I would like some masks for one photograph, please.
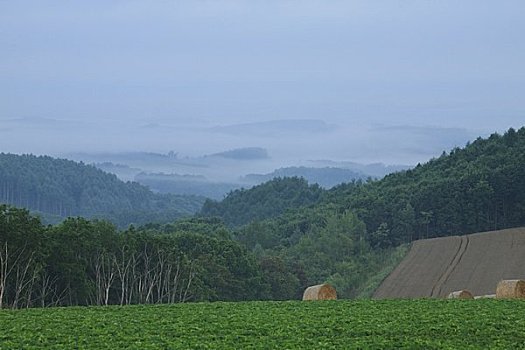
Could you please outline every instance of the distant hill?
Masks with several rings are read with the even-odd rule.
[[[88,153],[73,153],[69,155],[73,158],[78,159],[84,159],[87,161],[108,162],[112,162],[118,160],[125,164],[128,162],[158,162],[160,161],[165,162],[169,162],[178,161],[178,155],[172,151],[167,154],[156,153],[152,152],[135,152],[113,153],[96,153],[92,154]]]
[[[171,193],[183,195],[195,195],[217,200],[221,200],[231,191],[240,188],[242,184],[236,183],[219,182],[211,181],[201,175],[181,175],[177,174],[149,173],[141,172],[134,177],[137,182],[147,186],[154,191],[162,193]]]
[[[115,175],[106,173],[92,166],[63,159],[57,159],[46,156],[19,155],[0,153],[0,202],[26,208],[53,218],[63,218],[69,216],[82,216],[90,218],[103,218],[108,219],[123,227],[131,223],[138,224],[149,222],[169,222],[179,217],[192,214],[198,211],[204,201],[203,197],[155,194],[147,188],[137,183],[120,181]]]
[[[241,182],[254,183],[261,183],[277,177],[301,177],[305,179],[310,183],[319,185],[325,188],[330,188],[336,185],[347,182],[360,179],[365,179],[369,176],[363,173],[348,169],[329,167],[318,168],[310,167],[288,167],[278,169],[268,174],[249,174],[241,178]]]
[[[353,171],[357,173],[361,173],[374,178],[381,178],[388,174],[409,169],[413,166],[403,165],[388,165],[381,163],[375,163],[363,164],[354,162],[346,161],[320,160],[311,160],[312,167],[320,168],[325,167],[347,169]]]
[[[204,157],[218,157],[237,160],[252,160],[265,159],[269,158],[267,150],[263,148],[255,147],[247,147],[243,148],[235,149],[218,153],[215,153]]]
[[[221,202],[206,202],[201,214],[220,216],[231,226],[236,226],[235,238],[264,259],[265,268],[279,274],[272,285],[278,291],[298,285],[305,286],[322,282],[331,282],[344,297],[369,296],[399,260],[409,243],[419,239],[459,235],[525,226],[525,127],[518,130],[510,129],[502,135],[494,134],[487,138],[479,138],[463,148],[456,148],[412,169],[390,174],[379,180],[351,181],[328,190],[314,191],[316,196],[309,201],[296,201],[284,200],[287,186],[295,198],[308,197],[309,190],[305,179],[302,186],[293,186],[301,180],[280,183],[276,191],[271,181],[248,190],[234,191]],[[452,255],[465,244],[457,237],[443,241],[453,241]],[[512,239],[502,241],[504,245],[521,244],[521,240]],[[447,259],[445,252],[430,254],[422,254]],[[512,253],[512,266],[519,264]],[[468,249],[462,259],[468,259]],[[484,287],[479,289],[480,293],[486,291]]]
[[[290,208],[295,208],[312,204],[318,202],[323,192],[322,188],[317,185],[309,185],[307,181],[301,178],[276,178],[263,184],[255,186],[248,190],[244,189],[240,189],[230,192],[226,198],[220,202],[210,200],[206,200],[200,213],[201,216],[216,216],[221,218],[229,226],[233,227],[243,225],[255,220],[260,220],[274,217],[279,215]]]
[[[525,225],[525,138],[525,126],[518,130],[510,129],[502,135],[496,133],[485,139],[479,138],[462,148],[455,148],[424,164],[419,164],[414,168],[390,174],[379,180],[353,181],[336,186],[326,192],[315,190],[317,201],[281,201],[281,194],[273,189],[271,182],[257,186],[250,190],[234,191],[220,203],[207,202],[201,211],[202,215],[217,215],[234,225],[241,225],[251,220],[265,219],[289,209],[297,210],[300,206],[314,204],[320,207],[331,206],[338,212],[354,211],[365,224],[367,231],[366,238],[374,248],[395,246],[419,239],[497,230]],[[310,189],[303,182],[303,186],[293,186],[294,197],[310,198]],[[272,198],[280,210],[270,210]],[[258,214],[265,205],[268,214]]]
[[[258,147],[244,147],[198,156],[181,156],[173,150],[167,153],[130,152],[120,153],[105,153],[91,154],[83,153],[69,154],[65,158],[92,164],[101,170],[117,175],[122,181],[135,181],[148,187],[154,192],[202,196],[217,200],[223,199],[230,191],[242,188],[248,188],[270,180],[276,177],[303,177],[310,183],[317,183],[324,188],[329,188],[345,182],[350,182],[357,179],[381,178],[386,174],[396,171],[407,169],[407,166],[377,164],[361,164],[347,161],[317,160],[300,161],[301,166],[295,165],[274,170],[280,162],[272,158],[266,149]]]
[[[525,225],[525,138],[525,126],[518,130],[510,129],[502,135],[496,133],[485,139],[479,138],[462,148],[456,148],[414,168],[390,174],[379,180],[353,181],[336,186],[321,195],[322,191],[316,190],[319,206],[331,206],[340,212],[348,211],[355,212],[366,225],[368,241],[375,247],[395,246],[418,239],[488,231]],[[278,199],[283,198],[269,185],[263,184],[251,190],[234,191],[220,203],[207,202],[201,214],[222,216],[229,224],[240,225],[252,220],[272,217],[267,214],[253,214],[259,211],[266,198]],[[288,209],[296,209],[304,204],[312,204],[316,201],[299,202],[295,201],[276,201],[280,210],[267,211],[273,215]],[[310,190],[304,185],[293,187],[294,196],[301,197],[300,190],[305,191],[304,196],[308,199]]]
[[[104,162],[102,163],[94,163],[93,165],[97,168],[102,170],[105,172],[117,175],[118,178],[126,182],[129,181],[135,181],[135,176],[143,171],[138,168],[133,168],[126,165],[120,164],[115,164],[111,162]]]
[[[325,188],[329,188],[342,183],[352,181],[358,179],[366,179],[366,175],[346,169],[332,168],[289,167],[279,169],[267,174],[251,174],[241,177],[237,182],[227,182],[213,181],[201,175],[187,175],[141,172],[134,176],[135,181],[147,186],[153,190],[163,193],[170,193],[202,196],[216,200],[221,200],[230,192],[245,187],[252,187],[271,180],[275,178],[294,177],[300,177],[305,179],[312,184],[317,184]]]

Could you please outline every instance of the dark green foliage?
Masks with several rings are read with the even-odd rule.
[[[38,281],[46,266],[46,256],[49,250],[43,228],[39,220],[31,216],[27,210],[14,208],[4,205],[0,205],[0,308],[8,306],[15,308],[33,304],[33,287]]]
[[[131,227],[125,231],[118,231],[114,225],[104,221],[91,221],[81,218],[68,218],[59,225],[45,227],[26,210],[0,205],[0,302],[0,307],[19,307],[128,304],[145,303],[172,303],[189,301],[248,300],[268,298],[269,288],[254,257],[242,246],[229,238],[229,233],[221,222],[216,220],[192,219],[166,226],[154,225],[138,229]]]
[[[291,349],[522,349],[525,339],[523,332],[525,326],[525,303],[520,301],[484,300],[426,300],[287,302],[194,303],[190,304],[115,307],[57,308],[22,310],[0,310],[0,348],[7,349]]]
[[[362,295],[364,289],[369,289],[370,283],[402,257],[393,247],[403,246],[417,239],[485,231],[525,225],[525,127],[516,132],[512,128],[502,136],[495,134],[487,139],[479,139],[462,149],[456,149],[413,169],[391,174],[381,180],[355,181],[319,193],[309,207],[306,202],[283,201],[285,190],[275,190],[283,184],[303,183],[293,192],[295,197],[307,196],[309,188],[304,180],[292,179],[278,179],[250,189],[233,192],[220,203],[206,202],[202,213],[221,217],[234,227],[245,223],[234,232],[235,238],[256,253],[275,298],[281,299],[285,290],[289,298],[299,296],[306,286],[328,281],[336,285],[341,297],[354,297]]]
[[[392,174],[379,181],[373,181],[366,183],[356,182],[339,186],[329,191],[323,202],[335,204],[341,210],[354,210],[367,225],[368,239],[374,246],[396,245],[416,239],[462,234],[494,230],[525,225],[525,127],[517,131],[511,129],[503,135],[493,134],[487,139],[478,139],[463,149],[457,148],[413,169]]]
[[[462,149],[457,148],[413,169],[387,175],[383,180],[354,181],[336,187],[326,192],[316,188],[308,187],[304,180],[294,179],[277,179],[248,190],[234,191],[220,203],[207,200],[200,215],[220,216],[231,226],[239,226],[254,221],[275,217],[286,210],[314,204],[333,206],[338,212],[353,211],[366,223],[366,238],[373,247],[384,247],[406,243],[417,239],[494,230],[525,225],[525,136],[525,127],[517,131],[510,129],[503,135],[494,134],[486,139],[479,138]],[[251,240],[248,245],[260,244],[265,248],[273,238],[268,235],[267,230],[262,232],[260,241],[249,238],[255,236],[245,229],[243,240]],[[297,213],[298,218],[303,214]]]
[[[16,269],[9,275],[3,298],[4,306],[119,304],[208,300],[287,299],[299,298],[307,286],[324,282],[334,283],[341,298],[366,297],[402,256],[409,243],[416,239],[491,230],[525,225],[525,128],[474,141],[463,149],[456,149],[413,169],[389,175],[378,181],[355,181],[326,191],[299,178],[276,179],[251,189],[234,191],[222,202],[207,201],[200,216],[167,224],[154,223],[121,232],[107,222],[69,219],[57,226],[45,228],[25,211],[3,206],[0,224],[2,244],[8,243],[9,259],[19,259],[21,266],[30,266],[22,279],[16,280]],[[134,221],[150,220],[152,214],[168,219],[172,201],[160,199],[136,184],[127,184],[132,190],[119,186],[135,200],[117,197],[107,201],[120,201],[140,219]],[[92,186],[96,194],[91,197],[92,208],[110,208],[101,199],[105,195]],[[13,199],[13,187],[3,185],[3,197]],[[87,172],[97,170],[91,167],[80,166]],[[153,198],[155,204],[149,208],[148,198]],[[120,195],[109,190],[109,197]],[[140,202],[134,210],[133,201]]]
[[[360,295],[370,279],[387,266],[399,262],[403,255],[396,255],[396,249],[378,246],[373,249],[365,238],[366,230],[364,223],[354,214],[350,212],[339,213],[333,206],[318,206],[287,213],[277,218],[258,222],[254,222],[235,231],[236,238],[248,247],[258,256],[263,273],[271,288],[270,296],[274,299],[285,299],[300,298],[305,288],[311,285],[327,282],[334,284],[341,298],[352,298]]]
[[[289,208],[295,208],[312,204],[318,201],[323,191],[318,185],[308,185],[307,181],[301,178],[294,177],[292,178],[278,178],[247,190],[243,189],[232,191],[223,201],[219,202],[211,200],[206,201],[200,213],[203,216],[216,216],[221,218],[228,226],[233,227],[244,225],[252,221],[275,217],[281,214]]]
[[[296,274],[293,273],[282,258],[278,256],[262,256],[259,262],[265,281],[270,289],[269,294],[272,300],[288,300],[294,297],[298,298],[301,296],[297,295],[301,292],[301,282]]]
[[[200,209],[204,200],[200,197],[155,194],[147,188],[136,183],[124,183],[114,175],[106,173],[92,166],[63,159],[55,159],[47,156],[19,155],[0,153],[0,202],[26,208],[32,211],[42,213],[44,219],[50,217],[54,223],[60,218],[71,216],[80,216],[107,219],[122,227],[127,227],[130,223],[139,224],[150,222],[170,222],[184,215],[191,215]]]
[[[168,224],[147,224],[140,227],[144,230],[154,230],[158,232],[167,233],[181,232],[190,233],[196,233],[207,236],[213,236],[227,239],[231,238],[231,234],[229,230],[219,218],[215,217],[193,217],[189,218],[184,218]]]

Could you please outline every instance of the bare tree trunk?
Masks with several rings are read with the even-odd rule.
[[[181,265],[180,260],[178,260],[177,265],[177,266],[174,277],[173,278],[171,289],[171,296],[170,301],[171,303],[175,303],[176,299],[178,283],[179,278],[180,274],[180,267]]]
[[[20,297],[25,288],[31,283],[31,278],[26,279],[26,277],[31,266],[32,266],[34,253],[32,252],[27,260],[22,267],[20,261],[16,268],[15,289],[15,293],[12,305],[12,308],[15,309],[17,308],[20,300]]]
[[[167,254],[163,250],[159,250],[158,253],[158,259],[157,284],[156,288],[157,294],[156,303],[162,303],[163,301],[163,296],[165,280],[165,274],[166,266],[168,265],[167,261],[168,259]]]
[[[57,286],[55,285],[56,281],[57,281],[57,277],[53,278],[53,280],[51,280],[51,276],[47,275],[45,272],[42,276],[42,282],[39,295],[41,302],[41,307],[45,307],[46,305],[46,300],[51,293],[52,291],[55,296],[56,296],[57,290]],[[52,290],[52,288],[53,284],[54,286],[54,290]],[[53,298],[50,303],[53,304]]]
[[[134,253],[128,258],[126,258],[125,253],[124,246],[120,250],[121,259],[117,262],[117,258],[115,255],[115,264],[119,280],[120,280],[120,298],[119,298],[121,307],[125,303],[126,299],[126,295],[130,293],[129,289],[130,287],[130,270],[134,261]]]
[[[140,275],[138,282],[138,302],[142,304],[142,303],[146,303],[147,287],[150,276],[150,257],[147,251],[146,244],[144,247],[144,251],[142,255],[143,267],[142,273]]]
[[[153,295],[153,291],[158,277],[158,273],[156,272],[157,268],[156,267],[151,270],[147,272],[147,276],[148,276],[146,288],[147,292],[146,293],[146,303],[154,302],[151,299]]]
[[[132,279],[129,283],[127,299],[127,304],[129,305],[132,303],[137,280],[140,278],[137,275],[137,263],[139,260],[140,254],[137,258],[133,253],[132,258],[131,273],[130,278],[133,278]]]
[[[4,298],[5,292],[7,285],[7,277],[10,272],[9,266],[8,261],[9,263],[9,256],[8,245],[6,241],[4,247],[0,252],[0,310],[4,305]]]
[[[31,307],[33,303],[33,299],[34,289],[35,283],[41,271],[40,270],[35,268],[33,272],[29,286],[27,289],[26,294],[26,308],[27,308]]]
[[[116,275],[115,268],[115,263],[114,265],[115,260],[114,256],[110,256],[110,253],[104,251],[102,258],[102,283],[104,295],[104,305],[108,305],[109,302],[110,290],[113,284]]]
[[[2,250],[0,250],[0,309],[6,306],[5,305],[6,291],[8,287],[8,279],[11,274],[13,270],[17,265],[25,249],[25,247],[22,248],[17,252],[10,254],[9,247],[6,241]],[[15,256],[14,261],[10,261],[12,260],[11,256]]]
[[[181,301],[184,303],[187,300],[188,296],[188,292],[191,285],[191,283],[195,275],[195,272],[193,268],[194,266],[193,262],[191,262],[190,265],[190,269],[188,277],[188,282],[184,291],[184,293]]]
[[[102,305],[102,260],[101,253],[98,251],[96,255],[94,263],[95,273],[95,283],[96,287],[95,304],[98,305]]]

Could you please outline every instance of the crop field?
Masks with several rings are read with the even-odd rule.
[[[525,266],[522,262],[525,251],[525,227],[457,236],[453,236],[421,240],[413,242],[411,249],[402,261],[375,291],[374,298],[409,298],[446,297],[450,292],[465,289],[476,295],[495,294],[498,282],[504,279],[525,279]]]
[[[16,310],[0,310],[0,349],[254,349],[350,349],[373,348],[450,349],[505,349],[525,347],[525,302],[501,300],[449,300],[423,299],[419,300],[382,300],[303,302],[297,301],[279,302],[208,303],[122,307],[80,307]]]

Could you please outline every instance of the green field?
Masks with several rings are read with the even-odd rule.
[[[78,307],[18,310],[0,310],[0,349],[245,349],[249,348],[270,349],[349,349],[355,348],[486,349],[496,349],[525,348],[525,301],[483,300],[417,300],[383,301],[268,302],[210,303],[116,307]]]

